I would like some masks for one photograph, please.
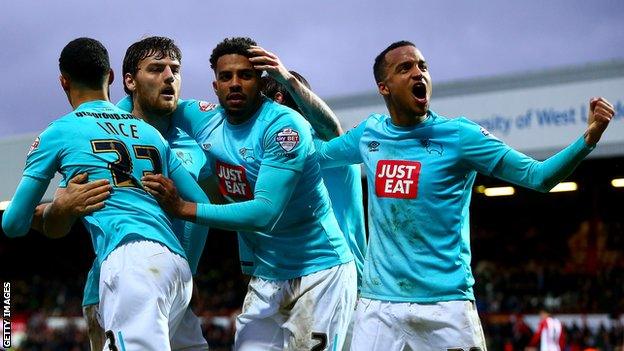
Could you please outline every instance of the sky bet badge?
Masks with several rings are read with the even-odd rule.
[[[293,150],[299,142],[299,136],[298,132],[290,128],[286,128],[277,133],[276,140],[284,151],[289,152]]]

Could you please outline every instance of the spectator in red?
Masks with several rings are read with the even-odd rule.
[[[551,316],[547,310],[543,309],[540,312],[541,320],[535,333],[528,346],[536,347],[539,345],[539,351],[560,351],[564,350],[565,344],[565,335],[563,325],[558,319]]]

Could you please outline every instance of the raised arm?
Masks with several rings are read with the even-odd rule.
[[[339,120],[327,104],[310,89],[293,75],[287,69],[276,55],[258,46],[253,46],[249,51],[255,56],[249,59],[256,69],[260,70],[264,70],[287,89],[302,112],[304,117],[308,120],[321,139],[325,140],[329,140],[343,134]]]
[[[499,178],[517,185],[543,192],[547,192],[571,173],[586,156],[592,151],[614,114],[613,106],[603,99],[599,98],[590,100],[588,124],[586,132],[573,143],[558,153],[543,161],[536,160],[511,148],[476,124],[465,119],[460,119],[460,141],[462,161],[467,165],[468,169],[474,169],[481,173]]]
[[[494,168],[492,175],[501,179],[532,189],[546,193],[572,173],[581,161],[594,149],[614,114],[614,108],[609,102],[602,98],[597,98],[590,101],[587,131],[573,143],[556,154],[543,161],[538,161],[515,150],[510,150]]]

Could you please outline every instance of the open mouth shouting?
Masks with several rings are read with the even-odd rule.
[[[419,104],[423,105],[427,104],[428,100],[427,93],[427,88],[426,84],[422,82],[417,82],[419,83],[415,83],[412,87],[412,93],[415,99]]]

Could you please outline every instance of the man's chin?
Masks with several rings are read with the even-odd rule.
[[[426,104],[417,104],[414,108],[413,110],[415,115],[419,116],[423,116],[424,115],[428,112],[429,108],[429,104],[428,103]]]
[[[167,101],[160,101],[156,107],[155,105],[155,109],[161,111],[165,113],[171,113],[176,109],[177,105],[177,100],[169,100]]]

